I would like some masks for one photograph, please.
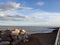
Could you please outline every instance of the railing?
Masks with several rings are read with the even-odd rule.
[[[59,45],[58,39],[59,41],[59,37],[60,27],[57,33],[57,36],[55,42],[55,44],[53,45]]]

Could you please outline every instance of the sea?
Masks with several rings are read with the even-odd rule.
[[[56,29],[50,28],[52,27],[47,27],[35,26],[0,26],[0,30],[4,30],[11,29],[9,30],[18,29],[22,29],[26,30],[29,34],[38,33],[50,33]]]

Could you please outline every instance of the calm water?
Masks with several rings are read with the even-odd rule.
[[[25,31],[29,31],[27,32],[31,34],[34,33],[50,33],[55,29],[49,29],[49,27],[45,27],[35,26],[0,26],[0,30],[12,29],[17,29],[15,28],[22,29],[20,28],[27,30]]]

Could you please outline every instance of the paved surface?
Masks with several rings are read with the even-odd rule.
[[[36,34],[32,34],[30,38],[29,37],[30,41],[29,42],[23,43],[21,42],[20,44],[20,42],[16,45],[54,45],[55,39],[56,39],[56,35],[57,31],[53,31],[52,33],[47,33],[41,34],[43,33]]]
[[[60,45],[60,30],[59,32],[59,43],[58,41],[59,45]]]

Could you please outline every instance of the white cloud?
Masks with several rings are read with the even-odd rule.
[[[40,24],[41,23],[48,24],[49,23],[50,24],[55,23],[59,24],[60,23],[59,18],[60,20],[60,13],[45,12],[44,11],[40,12],[42,11],[34,11],[36,12],[29,14],[31,15],[20,14],[14,15],[16,14],[8,14],[0,13],[0,20],[3,20],[8,21],[6,20],[11,21],[25,21],[29,22],[30,20],[30,22],[39,23]]]
[[[26,7],[21,7],[22,10],[30,10],[34,8]]]
[[[8,2],[6,3],[0,3],[0,10],[6,11],[7,10],[11,10],[20,8],[20,4],[15,2]]]
[[[53,26],[56,26],[56,25],[58,26],[58,25],[60,25],[60,13],[56,13],[56,12],[45,12],[45,11],[36,11],[34,10],[33,13],[30,13],[30,14],[26,15],[24,13],[23,14],[17,14],[16,16],[15,14],[12,14],[9,12],[10,14],[7,13],[4,13],[4,12],[0,12],[0,19],[1,21],[13,21],[14,22],[14,21],[17,21],[17,22],[20,21],[22,24],[24,23],[26,26],[28,22],[28,25],[32,24],[31,25],[35,25],[36,24],[36,25],[44,25],[45,26],[45,25],[50,25],[50,26],[53,25]],[[30,10],[31,11],[31,10]],[[25,23],[26,23],[26,24]]]
[[[2,13],[0,13],[0,17],[3,16],[5,15]]]
[[[10,2],[2,3],[4,2],[0,3],[0,20],[3,21],[21,21],[26,19],[29,18],[29,17],[23,14],[17,14],[17,15],[9,13],[13,10],[18,10],[16,9],[23,10],[29,10],[33,8],[27,7],[20,6],[22,5],[19,3],[14,2]]]
[[[17,9],[28,10],[33,9],[29,7],[24,7],[20,5],[22,4],[14,2],[5,2],[7,3],[2,2],[1,4],[0,2],[0,10],[3,11],[15,10]]]
[[[9,14],[10,15],[6,14],[0,14],[0,20],[5,21],[23,21],[29,18],[29,16],[22,14],[17,15]]]
[[[32,16],[36,18],[35,19],[39,20],[38,21],[37,23],[40,25],[44,25],[45,27],[45,25],[52,26],[60,26],[60,13],[50,12],[46,12],[42,11],[44,12],[37,11],[39,12],[35,12],[30,15],[34,15]],[[41,20],[42,20],[42,21],[41,22]]]
[[[42,2],[37,2],[36,4],[40,6],[42,6],[46,3]]]

